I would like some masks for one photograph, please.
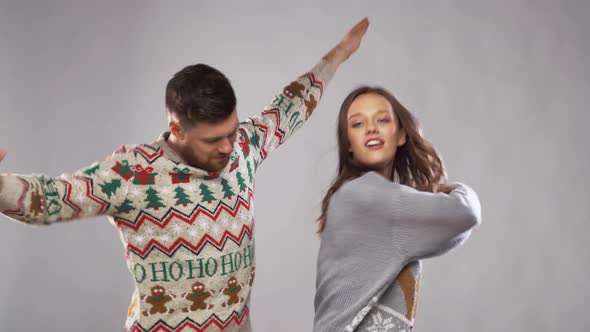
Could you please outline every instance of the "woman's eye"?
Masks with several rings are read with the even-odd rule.
[[[359,122],[355,123],[354,124],[353,122],[352,127],[355,128],[359,127],[363,124]]]
[[[377,121],[385,123],[390,122],[390,119],[388,118],[384,118],[380,119]]]

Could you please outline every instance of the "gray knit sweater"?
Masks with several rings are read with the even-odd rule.
[[[480,223],[480,205],[476,192],[462,184],[455,184],[450,194],[420,192],[410,187],[394,183],[374,172],[369,172],[345,184],[332,197],[327,214],[327,223],[323,234],[318,258],[316,287],[314,332],[367,331],[409,331],[412,327],[421,266],[418,260],[443,254],[468,238],[470,231]]]

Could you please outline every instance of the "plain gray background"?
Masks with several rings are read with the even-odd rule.
[[[590,9],[589,1],[520,0],[486,1],[312,1],[288,2],[236,1],[232,2],[116,1],[0,1],[0,145],[10,149],[7,158],[0,166],[2,173],[45,173],[53,176],[79,169],[108,154],[123,143],[149,143],[165,129],[164,87],[169,78],[185,65],[204,61],[226,73],[236,89],[240,117],[257,114],[281,87],[311,67],[357,21],[367,15],[372,23],[359,52],[341,67],[309,123],[269,158],[257,176],[257,276],[251,305],[255,331],[311,331],[318,237],[314,235],[320,200],[336,172],[335,124],[337,111],[345,95],[359,84],[379,84],[389,89],[420,118],[426,136],[443,154],[451,180],[467,182],[479,192],[483,207],[483,225],[464,246],[441,258],[426,261],[416,324],[416,331],[584,331],[590,324],[588,279],[590,255],[588,248],[589,218],[587,126],[590,85],[590,24],[586,22]],[[102,217],[45,228],[26,227],[0,216],[0,331],[121,331],[133,286],[117,231]]]

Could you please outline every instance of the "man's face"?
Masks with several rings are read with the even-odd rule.
[[[204,122],[188,127],[182,129],[183,133],[182,137],[179,141],[182,157],[192,166],[211,172],[218,172],[224,169],[228,163],[233,149],[239,123],[236,110],[228,118],[217,123],[213,124]]]

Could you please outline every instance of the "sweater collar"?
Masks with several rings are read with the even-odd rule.
[[[152,145],[153,146],[158,149],[161,149],[164,157],[172,161],[177,164],[188,164],[167,142],[170,135],[170,131],[164,131],[159,137]]]

